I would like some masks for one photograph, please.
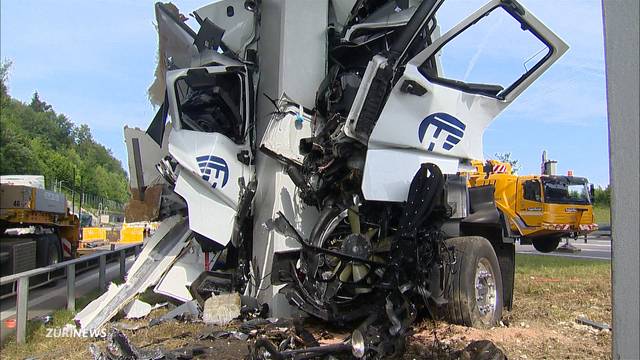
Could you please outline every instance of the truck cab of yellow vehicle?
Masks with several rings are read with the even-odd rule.
[[[509,164],[494,160],[490,160],[485,163],[476,160],[472,163],[476,171],[468,174],[470,187],[492,185],[496,188],[494,196],[497,208],[501,211],[508,226],[507,232],[515,237],[519,237],[522,243],[532,243],[537,250],[543,252],[550,252],[556,249],[562,237],[584,235],[597,229],[594,219],[591,199],[593,191],[586,178],[570,176],[548,175],[536,175],[518,176],[513,174]]]

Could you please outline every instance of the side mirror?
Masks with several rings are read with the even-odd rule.
[[[592,202],[593,202],[595,194],[595,189],[593,184],[590,184],[590,197]]]

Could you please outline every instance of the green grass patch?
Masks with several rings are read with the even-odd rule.
[[[604,260],[577,259],[553,256],[530,255],[516,254],[515,295],[514,309],[512,313],[514,320],[523,319],[536,319],[540,322],[554,324],[561,321],[572,322],[579,316],[585,316],[590,319],[607,323],[611,323],[611,261]]]
[[[610,225],[610,207],[600,206],[594,206],[593,210],[595,219],[596,224],[603,224]]]
[[[45,325],[40,320],[30,320],[27,322],[26,337],[26,344],[17,344],[15,334],[10,336],[0,349],[3,359],[24,359],[35,353],[42,353],[48,349],[52,351],[57,349],[60,344],[75,341],[82,341],[82,339],[72,338],[54,338],[46,337],[47,333],[47,328],[62,328],[66,325],[72,323],[76,312],[65,309],[60,309],[55,311],[51,314],[53,318],[51,322]],[[96,289],[87,294],[76,299],[76,311],[80,311],[100,295],[100,291]],[[51,358],[56,358],[56,356],[51,356]]]

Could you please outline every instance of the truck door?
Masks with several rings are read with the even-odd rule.
[[[253,179],[252,150],[248,134],[252,130],[251,87],[249,74],[245,66],[214,66],[167,71],[167,92],[169,104],[169,113],[172,119],[173,129],[169,136],[168,152],[178,164],[175,191],[186,200],[188,207],[190,229],[222,245],[226,245],[231,239],[236,214],[243,187]]]
[[[516,1],[493,0],[442,35],[408,61],[402,74],[391,91],[368,141],[367,162],[365,172],[365,191],[368,176],[373,180],[386,177],[381,172],[393,175],[390,181],[406,174],[411,178],[422,162],[437,163],[446,174],[458,171],[459,159],[484,159],[482,143],[484,130],[497,115],[512,102],[556,61],[569,48],[566,44]]]
[[[517,198],[517,202],[518,214],[528,227],[541,226],[543,215],[543,209],[541,185],[540,180],[532,179],[530,180],[518,181]]]

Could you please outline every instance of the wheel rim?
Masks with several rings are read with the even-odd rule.
[[[475,275],[475,286],[476,306],[481,317],[486,322],[491,321],[495,313],[497,306],[497,290],[495,280],[495,276],[492,267],[487,258],[482,258],[477,265]]]

